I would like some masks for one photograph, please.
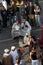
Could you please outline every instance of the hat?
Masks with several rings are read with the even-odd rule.
[[[7,53],[9,52],[9,49],[5,48],[7,49],[4,49],[4,52]]]
[[[11,50],[14,50],[16,47],[15,46],[11,46]]]

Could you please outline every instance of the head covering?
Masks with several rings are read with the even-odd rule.
[[[11,50],[15,50],[16,47],[15,46],[11,46]]]
[[[9,49],[5,48],[7,49],[4,49],[4,52],[7,53],[9,52]]]

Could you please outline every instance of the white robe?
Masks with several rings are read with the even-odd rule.
[[[20,25],[18,23],[18,26],[15,22],[12,27],[12,31],[11,32],[12,38],[13,38],[20,35]]]
[[[10,51],[10,53],[13,59],[13,63],[16,64],[16,59],[18,55],[17,50],[13,51]]]
[[[32,30],[31,26],[27,20],[24,25],[24,23],[21,23],[21,28],[24,27],[22,30],[22,31],[23,34],[21,34],[25,36],[25,33],[27,33],[31,34],[31,30]],[[26,26],[27,26],[27,27],[26,28]]]

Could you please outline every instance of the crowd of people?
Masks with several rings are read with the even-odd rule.
[[[29,23],[30,25],[35,26],[35,25],[41,27],[40,14],[41,10],[40,6],[38,2],[33,2],[35,1],[32,2],[27,0],[26,2],[23,0],[19,1],[19,0],[16,2],[13,0],[8,0],[10,1],[6,0],[2,0],[1,12],[2,20],[3,20],[2,23],[2,27],[7,27],[7,21],[9,20],[10,25],[12,26],[14,22],[15,24],[16,20],[20,21],[18,22],[21,23],[22,19],[26,19]]]
[[[25,33],[29,33],[30,34],[32,29],[31,24],[30,26],[29,22],[24,19],[22,19],[21,25],[18,21],[18,20],[13,24],[11,34],[12,34],[12,38],[18,37],[21,36],[23,36],[21,37],[25,36]]]
[[[10,25],[9,26],[13,27],[12,28],[11,32],[12,38],[16,37],[17,36],[25,36],[25,32],[26,34],[28,32],[30,35],[31,33],[32,27],[41,27],[41,23],[40,16],[41,8],[38,2],[34,1],[30,1],[26,0],[28,1],[20,0],[22,1],[16,0],[18,1],[12,0],[7,1],[9,0],[2,0],[1,7],[1,13],[2,21],[0,23],[0,32],[2,28],[6,28],[8,25],[9,22]]]
[[[5,48],[7,49],[4,49],[4,52],[2,56],[2,65],[26,65],[26,64],[25,60],[20,59],[22,58],[22,53],[21,53],[19,48],[17,48],[14,46],[12,46],[10,52],[9,49]],[[1,65],[1,61],[0,63]]]
[[[19,38],[19,35],[21,40],[19,42],[20,44],[23,43],[23,45],[21,48],[20,45],[17,49],[15,46],[12,46],[10,52],[9,49],[5,49],[4,52],[3,56],[2,57],[2,65],[26,65],[26,63],[25,58],[23,61],[23,56],[28,53],[29,57],[28,61],[29,60],[31,60],[32,65],[39,65],[38,62],[39,64],[39,59],[41,59],[42,65],[43,65],[43,56],[42,58],[43,55],[42,50],[37,43],[37,41],[35,37],[34,38],[34,34],[33,37],[31,34],[32,26],[37,27],[41,27],[41,23],[40,18],[41,8],[38,2],[37,1],[37,0],[36,1],[34,0],[35,2],[28,1],[28,0],[25,2],[25,0],[20,0],[22,1],[17,0],[17,3],[16,0],[2,0],[1,6],[1,10],[2,22],[0,24],[2,27],[3,29],[3,27],[6,28],[7,26],[7,22],[9,22],[9,23],[12,28],[11,32],[12,38],[13,38],[18,36]],[[23,38],[20,37],[24,36],[23,37]],[[1,65],[1,61],[0,63]]]
[[[35,39],[32,38],[30,35],[26,34],[26,36],[28,36],[28,38],[26,40],[24,40],[25,46],[24,47],[19,47],[19,46],[17,48],[15,46],[11,46],[11,50],[8,49],[8,48],[4,49],[4,52],[2,56],[2,58],[0,62],[0,65],[27,65],[28,63],[31,63],[32,65],[39,65],[41,61],[41,65],[43,65],[43,53],[42,53],[42,47],[39,47],[36,43]],[[26,61],[25,58],[24,58],[26,54],[28,54],[28,57],[26,57]],[[27,41],[26,43],[25,41]],[[27,58],[29,59],[27,60]],[[26,49],[27,48],[27,50]],[[28,51],[27,51],[28,50]],[[27,62],[28,62],[28,63]]]
[[[17,2],[13,0],[9,0],[8,2],[7,0],[2,0],[2,5],[1,5],[1,16],[2,16],[2,22],[1,22],[1,25],[2,27],[7,27],[7,22],[9,22],[10,26],[12,27],[12,31],[11,31],[11,34],[14,39],[14,35],[15,35],[15,30],[18,36],[22,34],[22,37],[26,32],[30,33],[30,31],[32,30],[32,27],[41,27],[40,12],[41,12],[41,8],[38,2],[35,2],[33,1],[33,2],[29,1],[28,0],[25,2],[24,0],[18,1]],[[23,33],[23,34],[22,33]]]

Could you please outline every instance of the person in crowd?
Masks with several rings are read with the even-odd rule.
[[[31,34],[32,27],[31,26],[28,21],[27,22],[24,18],[21,22],[21,30],[24,37],[25,33],[27,33]]]
[[[2,59],[2,65],[13,65],[13,61],[12,57],[9,53],[9,49],[5,48],[7,49],[4,49],[4,53]]]
[[[19,0],[17,0],[16,4],[17,10],[16,14],[16,18],[20,21],[20,14],[19,10],[20,6],[21,5]]]
[[[32,37],[29,33],[26,33],[25,37],[24,35],[24,40],[25,46],[26,44],[29,48],[29,52],[30,52],[35,43],[34,39]]]
[[[29,21],[29,17],[30,7],[29,1],[26,1],[25,6],[26,13],[27,21]]]
[[[30,47],[30,39],[28,43],[28,39],[30,34],[26,33],[24,37],[24,46],[27,47],[27,51],[26,49],[25,54],[28,53],[29,53]]]
[[[14,65],[26,65],[26,61],[24,60],[20,60],[18,56],[16,59],[16,64]]]
[[[24,43],[27,45],[30,45],[30,43],[28,44],[28,40],[29,34],[27,32],[24,37]]]
[[[29,0],[26,4],[26,11],[27,19],[30,23],[33,27],[34,25],[34,9],[33,2],[31,0],[29,3]]]
[[[8,14],[10,23],[11,27],[15,21],[14,16],[15,18],[16,10],[16,6],[14,0],[11,0],[9,5],[8,6]]]
[[[38,62],[39,64],[38,55],[36,53],[35,48],[33,47],[30,53],[30,58],[32,62],[32,65],[39,65]]]
[[[8,9],[7,5],[7,1],[6,0],[2,0],[2,7],[3,5],[5,9],[7,12],[7,7]]]
[[[14,65],[16,64],[16,58],[18,55],[18,54],[17,50],[15,46],[12,46],[11,49],[10,53],[13,59],[13,61]]]
[[[6,0],[2,0],[1,4],[2,2],[1,11],[1,15],[3,20],[2,23],[2,27],[7,27],[7,8],[8,10],[7,1]]]
[[[37,27],[41,27],[40,15],[41,9],[37,2],[35,4],[34,2],[34,7],[35,19],[36,25]]]
[[[11,33],[12,37],[13,38],[14,38],[20,35],[20,25],[18,20],[13,24]]]
[[[26,12],[24,2],[23,0],[21,2],[20,8],[19,6],[19,9],[21,20],[27,16],[25,16]]]
[[[22,53],[19,46],[17,49],[17,50],[20,61],[22,57]]]
[[[41,60],[41,58],[42,52],[41,47],[37,47],[36,50],[37,55],[38,53],[39,60]]]
[[[16,58],[16,64],[14,65],[20,65],[20,60],[18,56]]]
[[[18,13],[19,11],[20,4],[19,0],[17,0],[16,4],[17,8]]]

